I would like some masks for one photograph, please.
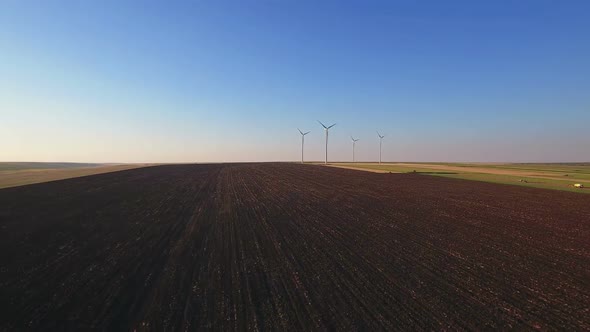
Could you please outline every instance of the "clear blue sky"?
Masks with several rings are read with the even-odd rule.
[[[323,158],[323,132],[316,120],[337,124],[330,133],[330,159],[347,160],[351,157],[350,135],[358,136],[357,157],[362,160],[378,159],[377,129],[385,135],[383,154],[387,161],[590,161],[590,1],[285,1],[46,1],[0,0],[0,161],[181,162],[272,160],[298,160],[301,140],[296,128],[313,131],[307,137],[307,159]]]

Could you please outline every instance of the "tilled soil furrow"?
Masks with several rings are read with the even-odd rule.
[[[0,190],[0,330],[94,329],[111,330],[453,330],[509,329],[590,330],[590,273],[590,201],[586,195],[407,174],[381,174],[309,165],[261,164],[175,165],[151,167]]]

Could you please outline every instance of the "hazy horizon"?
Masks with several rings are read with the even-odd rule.
[[[317,120],[337,126],[330,130],[329,161],[351,161],[351,135],[358,138],[356,156],[358,162],[378,160],[378,129],[383,135],[383,162],[589,162],[590,143],[587,126],[590,121],[590,84],[589,1],[529,1],[511,2],[430,1],[358,2],[254,1],[250,2],[210,1],[139,2],[3,1],[0,10],[0,161],[28,162],[137,163],[300,161],[301,137],[296,128],[307,131],[305,158],[309,161],[324,160],[324,133]]]

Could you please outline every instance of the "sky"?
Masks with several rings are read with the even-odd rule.
[[[359,161],[377,161],[380,145],[376,130],[383,134],[383,161],[541,162],[590,161],[590,1],[499,0],[491,1],[294,1],[283,0],[197,1],[58,1],[0,0],[0,161],[147,162],[296,161],[301,157],[301,137],[297,129],[312,132],[306,136],[306,160],[324,160],[324,131],[317,121],[335,125],[329,135],[329,160],[348,161],[352,158],[351,135],[358,138],[356,156]]]

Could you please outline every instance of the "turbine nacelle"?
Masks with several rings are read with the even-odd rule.
[[[308,131],[304,133],[298,128],[298,130],[302,136],[304,136],[310,133],[310,131]]]
[[[331,128],[337,124],[335,123],[329,126],[324,125],[321,121],[318,120],[318,122],[322,125],[325,130],[329,130]]]

